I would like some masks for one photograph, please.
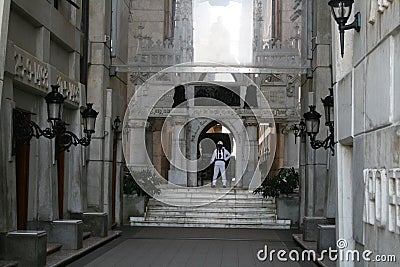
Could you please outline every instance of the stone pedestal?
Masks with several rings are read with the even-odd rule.
[[[28,230],[20,231],[14,231],[7,234],[6,241],[6,252],[5,254],[6,260],[13,260],[19,262],[18,266],[24,267],[39,266],[45,266],[46,262],[47,246],[47,236],[45,231],[34,231]]]
[[[124,224],[129,223],[129,218],[132,217],[143,217],[145,214],[146,209],[148,201],[149,201],[148,197],[144,196],[132,195],[123,194],[123,222]]]
[[[330,223],[330,220],[324,217],[305,217],[303,223],[303,240],[306,241],[318,241],[318,225],[325,225]]]
[[[328,250],[329,248],[334,249],[336,249],[336,229],[335,225],[320,225],[320,223],[317,227],[318,229],[318,233],[317,250],[320,254],[322,250]]]
[[[299,225],[299,214],[300,206],[299,208],[300,202],[299,195],[294,194],[286,197],[280,197],[276,198],[277,212],[277,218],[280,219],[290,219],[291,221],[291,226],[294,227],[298,227]]]
[[[62,244],[64,249],[78,249],[82,248],[83,236],[83,224],[81,220],[57,220],[52,222],[52,226],[49,232],[48,241],[51,242],[58,243]]]
[[[83,230],[86,232],[91,232],[92,236],[101,237],[105,237],[107,236],[108,224],[108,218],[107,213],[103,212],[89,212],[87,213],[83,213]]]

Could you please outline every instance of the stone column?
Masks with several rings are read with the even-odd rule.
[[[68,211],[72,213],[80,213],[84,212],[84,199],[82,175],[83,173],[82,158],[82,154],[86,148],[79,145],[77,146],[72,146],[69,153],[68,157],[65,158],[70,160],[70,167],[68,173],[68,190],[64,193],[67,193],[68,205]],[[73,119],[73,123],[69,125],[70,130],[75,133],[80,137],[82,137],[81,119],[81,115],[79,110],[74,110],[72,115]]]
[[[187,162],[186,155],[186,133],[185,129],[186,117],[179,115],[174,115],[173,120],[172,148],[171,163],[169,174],[169,182],[172,184],[182,186],[187,186],[188,184],[187,174],[186,167]]]
[[[9,164],[15,169],[15,165],[10,163],[7,159],[6,149],[7,143],[6,139],[4,137],[6,126],[4,123],[4,117],[3,106],[5,101],[3,101],[4,74],[4,70],[6,57],[6,49],[8,37],[8,29],[10,10],[10,6],[11,0],[4,0],[0,2],[0,74],[0,110],[2,115],[0,115],[0,138],[1,136],[0,145],[0,206],[2,207],[0,210],[0,232],[5,232],[13,230],[16,228],[16,214],[12,212],[16,209],[16,201],[8,201],[16,198],[16,196],[9,198],[10,191],[7,186],[10,182],[8,177],[12,177],[6,174],[6,169]]]
[[[283,167],[284,159],[284,151],[285,153],[284,146],[284,134],[282,133],[283,125],[281,124],[275,124],[275,130],[274,134],[276,135],[276,144],[274,157],[273,162],[271,166],[270,172],[268,176],[271,177],[275,176],[278,173],[279,169]]]
[[[283,134],[284,144],[284,151],[283,166],[286,167],[293,167],[297,168],[299,165],[299,152],[300,142],[297,138],[297,141],[296,138],[292,131],[288,131]]]
[[[152,135],[153,141],[153,145],[152,143],[153,149],[153,160],[152,158],[153,165],[156,171],[160,174],[162,174],[162,160],[164,156],[164,153],[162,145],[160,145],[162,141],[161,140],[163,123],[164,119],[155,119],[152,125],[153,131]]]
[[[300,224],[302,224],[303,220],[306,215],[306,134],[304,134],[300,136],[299,141],[300,145],[299,164],[299,172],[300,193]]]
[[[188,187],[197,187],[197,169],[198,167],[196,159],[197,159],[197,152],[198,147],[197,140],[192,138],[195,134],[196,129],[200,126],[199,120],[192,120],[188,125],[187,131],[186,131],[188,159],[191,160],[190,165],[188,167],[189,171],[187,175],[188,175]],[[193,110],[195,107],[194,103],[195,89],[194,85],[187,85],[186,88],[186,94],[188,101],[188,106],[189,110]]]
[[[258,123],[255,117],[247,117],[244,122],[248,138],[248,143],[246,139],[244,146],[245,151],[244,155],[246,156],[248,150],[248,158],[246,170],[243,177],[243,188],[249,188],[253,184],[257,183],[257,181],[252,181],[253,177],[260,177],[260,175],[257,175],[256,171],[259,172],[257,168],[258,160]]]
[[[337,154],[337,163],[338,177],[343,177],[337,181],[337,217],[341,219],[336,221],[337,228],[336,229],[336,236],[347,241],[348,245],[343,251],[355,249],[354,233],[353,228],[355,227],[353,219],[353,215],[354,211],[353,207],[354,203],[353,188],[354,179],[353,172],[353,150],[352,146],[346,146],[339,143],[336,144]],[[344,261],[339,261],[338,266],[342,267],[353,266],[353,263]],[[360,191],[361,195],[363,191],[361,187]],[[358,226],[362,228],[362,225]]]
[[[150,166],[147,154],[145,140],[146,132],[145,134],[145,129],[147,125],[147,120],[143,119],[135,119],[129,122],[128,146],[129,144],[129,158],[126,159],[128,166],[138,170],[144,169]]]
[[[191,187],[195,187],[198,185],[197,182],[197,171],[200,166],[198,166],[197,158],[198,150],[198,139],[195,138],[195,130],[199,124],[199,122],[195,120],[194,120],[188,125],[187,130],[187,150],[188,158],[190,161],[187,166],[188,168],[188,186]]]
[[[0,129],[7,129],[9,130],[0,131],[0,208],[0,233],[11,231],[17,229],[17,207],[16,184],[16,176],[15,157],[12,157],[12,144],[8,141],[12,140],[12,111],[15,107],[15,103],[10,96],[10,98],[5,98],[9,93],[11,97],[12,90],[6,90],[4,96],[5,96],[2,100],[2,111],[0,114]],[[12,88],[12,80],[7,77],[5,83],[7,87]]]
[[[92,136],[91,144],[88,148],[89,152],[87,166],[87,201],[89,211],[103,211],[105,202],[104,197],[105,187],[105,181],[109,182],[109,171],[106,165],[106,152],[111,150],[106,147],[111,144],[105,140],[106,123],[107,97],[107,87],[110,81],[109,70],[109,58],[107,55],[108,48],[107,43],[103,42],[99,36],[109,35],[109,30],[110,20],[108,15],[108,4],[104,1],[89,1],[89,9],[95,12],[89,12],[89,31],[90,47],[91,63],[88,68],[87,95],[87,102],[94,103],[93,108],[99,112],[96,121],[96,127],[95,132]]]
[[[0,4],[0,58],[0,111],[1,109],[2,103],[1,99],[2,99],[3,86],[4,78],[4,69],[6,57],[6,49],[8,37],[8,29],[10,10],[10,6],[11,0],[3,0]]]
[[[52,221],[59,218],[58,209],[58,180],[57,165],[55,159],[55,144],[54,139],[50,140],[42,137],[38,139],[38,153],[40,153],[38,159],[38,214],[37,219],[40,221]],[[47,122],[47,111],[45,106],[39,107],[40,117],[39,126],[43,129],[49,126]],[[40,152],[44,151],[44,153]]]

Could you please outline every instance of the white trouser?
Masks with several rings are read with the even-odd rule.
[[[221,172],[222,180],[223,185],[226,186],[226,181],[225,166],[225,162],[216,162],[214,167],[214,171],[212,185],[216,185],[217,177],[218,177],[218,173]]]

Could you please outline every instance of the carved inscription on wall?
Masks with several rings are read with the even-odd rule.
[[[283,87],[277,87],[263,86],[262,85],[261,90],[264,96],[267,100],[270,106],[273,107],[284,107],[286,106],[287,88]]]
[[[49,72],[47,64],[40,61],[20,49],[15,47],[14,57],[15,65],[14,64],[15,78],[18,80],[43,91],[47,91],[49,84]]]
[[[400,169],[364,169],[364,197],[363,220],[366,223],[370,225],[376,225],[382,229],[386,229],[390,232],[400,234]]]
[[[62,73],[58,72],[57,74],[56,83],[61,86],[60,87],[60,92],[68,98],[66,99],[76,104],[79,104],[80,100],[80,91],[79,84],[76,82],[70,79]]]
[[[50,77],[55,77],[56,83],[60,85],[60,92],[73,104],[79,105],[80,101],[80,90],[79,83],[71,79],[67,76],[58,71],[52,72],[53,75],[50,75],[50,68],[48,64],[39,60],[33,56],[21,49],[14,45],[14,67],[15,79],[29,86],[40,90],[46,93],[49,91]]]

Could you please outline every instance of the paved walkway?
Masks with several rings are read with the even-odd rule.
[[[276,260],[272,262],[262,262],[257,259],[257,252],[267,244],[269,251],[273,249],[279,250],[283,249],[287,251],[294,249],[301,251],[291,236],[296,231],[286,230],[229,229],[180,228],[124,227],[122,236],[80,259],[68,266],[74,267],[83,266],[107,267],[116,266],[120,267],[129,266],[136,266],[140,267],[149,266],[157,267],[162,266],[178,267],[183,266],[200,266],[211,267],[222,266],[233,267],[238,266],[242,267],[261,266],[317,266],[312,262],[299,263],[289,262],[281,263]]]

